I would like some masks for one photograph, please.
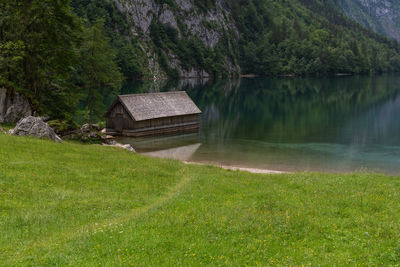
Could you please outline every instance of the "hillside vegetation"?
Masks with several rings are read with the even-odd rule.
[[[128,25],[133,28],[136,37],[132,37],[158,59],[161,68],[168,76],[175,77],[189,75],[203,75],[202,70],[211,75],[227,75],[236,72],[232,65],[238,65],[243,73],[253,73],[261,75],[296,74],[300,75],[338,73],[364,73],[398,71],[400,67],[399,46],[394,43],[368,30],[346,16],[335,0],[314,0],[310,1],[296,0],[281,1],[265,0],[207,1],[196,1],[192,4],[189,0],[173,1],[132,0],[120,1],[123,8],[93,9],[94,1],[73,0],[79,14],[84,14],[83,10],[87,10],[86,17],[110,16],[110,25],[119,28],[122,22],[115,24],[112,18],[118,10],[125,14]],[[135,14],[144,12],[148,15],[145,18]],[[150,66],[143,66],[143,75]],[[196,24],[194,20],[200,20],[201,24]],[[89,3],[83,6],[83,2]]]
[[[273,75],[285,73],[291,73],[303,75],[309,74],[338,73],[361,73],[394,71],[398,69],[400,61],[398,44],[394,41],[390,41],[364,28],[357,23],[351,20],[335,5],[334,1],[324,0],[258,1],[240,1],[232,6],[237,19],[240,31],[243,35],[241,42],[241,65],[244,72],[254,72],[261,75]]]
[[[9,266],[185,266],[210,265],[214,266],[263,265],[396,265],[400,260],[400,193],[400,177],[390,177],[377,174],[307,174],[259,175],[241,172],[228,171],[213,167],[186,165],[177,161],[152,159],[121,150],[95,145],[88,146],[70,143],[57,144],[48,141],[0,135],[0,265]]]
[[[165,78],[192,77],[217,77],[244,74],[255,74],[263,76],[292,75],[326,75],[340,73],[354,74],[391,72],[400,70],[400,49],[398,43],[372,32],[346,16],[335,0],[294,0],[278,1],[270,0],[200,1],[180,0],[125,0],[116,1],[104,0],[32,1],[25,2],[10,0],[0,1],[0,86],[22,92],[30,98],[34,110],[60,120],[72,121],[78,105],[83,108],[80,117],[87,121],[101,110],[106,98],[114,98],[126,82],[131,83],[137,80],[152,80],[156,83]]]

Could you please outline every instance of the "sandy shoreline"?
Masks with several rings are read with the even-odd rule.
[[[263,174],[282,174],[287,173],[289,172],[277,171],[265,169],[249,168],[233,166],[219,165],[214,164],[210,163],[200,163],[196,162],[182,161],[186,164],[192,164],[199,165],[210,166],[219,167],[223,169],[237,171],[243,171],[252,173]]]
[[[223,165],[218,163],[210,162],[200,162],[190,161],[193,155],[202,144],[198,143],[197,144],[189,145],[176,148],[160,150],[151,152],[139,153],[140,154],[147,156],[158,158],[174,159],[185,163],[186,164],[190,164],[208,166],[212,166],[222,168],[228,170],[239,171],[243,171],[252,173],[265,174],[277,174],[288,173],[288,172],[272,170],[247,167],[243,167],[228,165]]]

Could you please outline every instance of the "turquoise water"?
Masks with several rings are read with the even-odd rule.
[[[166,86],[160,90],[186,90],[203,112],[201,119],[200,134],[170,137],[143,139],[122,139],[121,142],[130,143],[141,153],[155,156],[177,158],[182,160],[205,163],[286,171],[320,171],[337,172],[374,171],[400,175],[400,75],[387,75],[383,76],[365,76],[322,78],[263,78],[210,82],[192,80]],[[136,91],[125,88],[123,93],[133,93]]]

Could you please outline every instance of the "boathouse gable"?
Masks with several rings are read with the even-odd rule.
[[[116,131],[121,131],[124,129],[134,129],[135,125],[134,120],[132,117],[123,105],[118,99],[112,106],[113,107],[108,110],[110,111],[106,113],[107,121],[106,128],[110,129],[114,129]]]

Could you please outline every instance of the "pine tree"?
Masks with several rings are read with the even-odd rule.
[[[109,88],[112,90],[118,89],[121,85],[123,78],[116,61],[116,52],[111,48],[109,39],[104,32],[104,20],[100,19],[92,26],[87,28],[84,33],[84,41],[80,51],[80,78],[84,89],[87,90],[89,109],[89,122],[91,126],[93,123],[93,116],[96,106],[96,104],[101,96],[98,92],[103,88]]]
[[[78,45],[81,28],[79,22],[71,9],[69,0],[2,0],[0,6],[0,63],[0,67],[3,71],[1,77],[2,83],[22,91],[32,99],[37,110],[44,106],[55,114],[59,114],[56,109],[65,111],[72,106],[70,102],[72,98],[69,81],[71,70],[76,63],[77,55],[75,49]]]

